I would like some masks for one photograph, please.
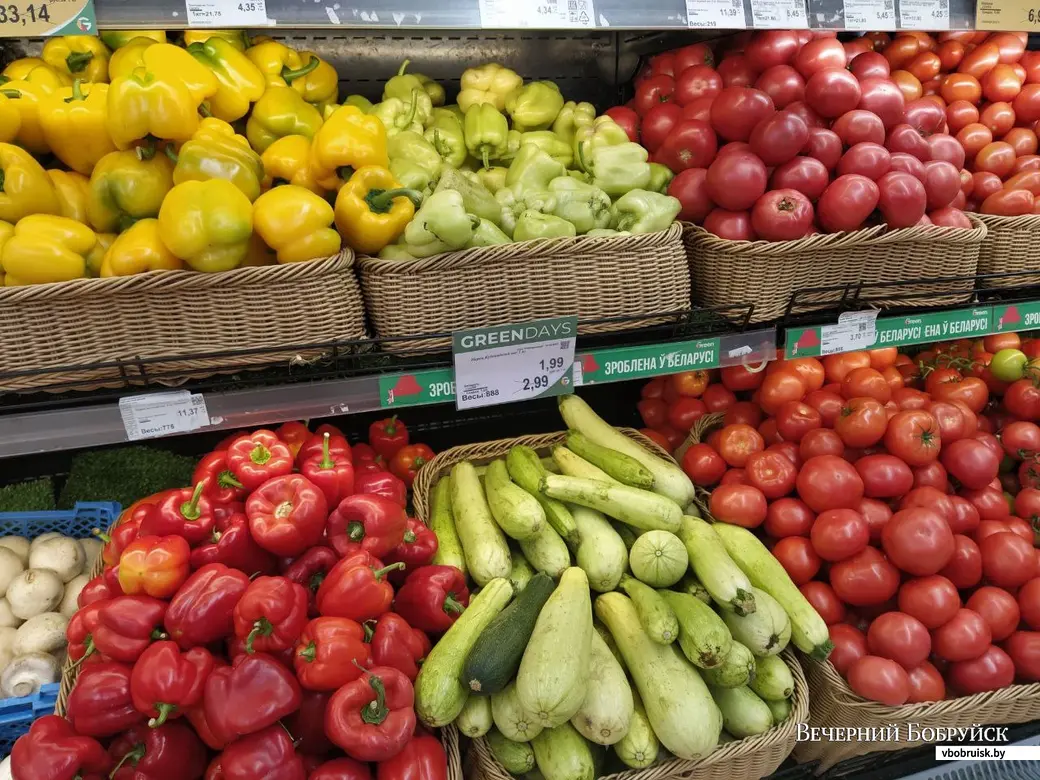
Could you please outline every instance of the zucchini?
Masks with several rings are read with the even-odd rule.
[[[592,589],[601,592],[608,592],[616,588],[628,562],[628,552],[623,541],[603,514],[589,508],[575,505],[568,508],[577,526],[581,540],[575,551],[576,564],[586,572]]]
[[[546,525],[546,515],[536,498],[511,481],[504,460],[499,459],[489,463],[485,478],[485,488],[489,507],[495,520],[506,535],[517,540],[524,540],[536,537]]]
[[[517,696],[515,683],[510,683],[504,690],[491,696],[491,702],[493,721],[495,726],[507,739],[518,742],[528,742],[540,733],[544,727],[522,707]]]
[[[630,456],[607,447],[597,444],[580,432],[571,430],[566,437],[566,447],[577,455],[597,467],[622,484],[649,490],[654,486],[654,474],[639,462]]]
[[[611,525],[621,538],[626,547],[626,549],[630,551],[641,532],[624,523],[615,521],[611,521]]]
[[[657,456],[607,423],[594,412],[588,404],[577,395],[568,395],[557,398],[560,412],[568,428],[579,431],[595,443],[633,457],[653,473],[654,479],[653,491],[670,499],[680,507],[686,507],[694,498],[694,486],[690,479],[674,461]]]
[[[614,744],[613,748],[616,755],[626,766],[637,769],[645,768],[651,765],[657,760],[660,744],[651,726],[645,710],[637,694],[633,692],[634,709],[628,733],[618,742]]]
[[[532,714],[543,727],[552,728],[565,723],[578,711],[586,695],[592,632],[592,611],[587,577],[581,569],[572,566],[564,572],[556,589],[550,596],[539,614],[523,655],[516,678],[518,700],[526,711]]]
[[[570,554],[566,544],[563,540],[550,525],[546,524],[536,538],[518,542],[523,554],[534,569],[546,574],[557,580],[571,564]]]
[[[629,554],[629,565],[636,578],[652,587],[659,588],[667,588],[679,581],[687,569],[689,560],[687,552],[682,542],[676,535],[666,531],[652,530],[644,533],[637,539]]]
[[[641,625],[648,637],[659,644],[669,645],[679,637],[679,623],[677,617],[663,597],[650,587],[628,575],[621,577],[620,586],[633,602]]]
[[[555,461],[551,456],[540,457],[539,459],[542,465],[548,472],[555,473],[559,473],[558,466]]]
[[[765,732],[773,726],[773,719],[769,707],[747,685],[731,688],[711,687],[711,693],[722,714],[724,729],[738,739],[754,736]]]
[[[567,722],[558,726],[544,730],[531,741],[538,769],[546,780],[596,780],[595,764],[591,748],[584,738]]]
[[[493,619],[508,604],[513,590],[506,579],[494,579],[489,582],[472,598],[466,609],[440,639],[426,657],[415,682],[415,709],[422,722],[431,727],[446,726],[457,717],[465,704],[469,691],[459,680],[466,658],[483,631]]]
[[[749,684],[754,678],[756,671],[756,661],[750,650],[738,641],[734,640],[731,645],[730,650],[723,662],[718,666],[704,670],[704,679],[711,685],[721,687],[736,687]]]
[[[492,727],[486,735],[486,741],[494,757],[510,774],[521,775],[535,768],[535,759],[533,748],[527,743],[517,742],[507,739],[497,728]]]
[[[471,738],[477,738],[483,736],[489,731],[493,724],[490,701],[489,697],[470,695],[454,723],[461,733]]]
[[[563,445],[555,445],[552,450],[552,455],[560,474],[573,477],[589,479],[610,484],[621,484],[619,480],[615,479],[598,467],[585,460]]]
[[[571,723],[587,740],[602,745],[611,745],[620,740],[629,730],[633,708],[632,692],[624,671],[598,632],[593,630],[586,695],[580,708],[571,719]]]
[[[713,600],[725,609],[740,615],[752,614],[755,610],[755,602],[750,579],[729,556],[722,540],[711,525],[696,518],[683,516],[679,536],[686,547],[692,568],[697,578],[712,596]]]
[[[515,445],[507,454],[506,463],[509,475],[515,483],[537,499],[541,505],[548,522],[569,545],[577,544],[580,540],[579,532],[568,508],[561,502],[544,496],[539,489],[541,479],[547,472],[546,467],[533,449],[522,445]]]
[[[779,724],[788,718],[793,708],[790,700],[785,699],[780,701],[770,700],[765,700],[766,705],[768,706],[773,717],[774,723]]]
[[[734,639],[742,643],[756,656],[767,656],[779,654],[789,643],[791,636],[791,621],[778,602],[765,592],[753,587],[752,589],[757,607],[756,612],[750,615],[742,616],[723,610],[722,615]]]
[[[710,606],[713,602],[710,594],[691,571],[686,572],[676,589],[677,591],[686,593],[693,596],[701,601],[705,604]]]
[[[511,550],[511,557],[512,563],[509,578],[510,584],[512,585],[515,596],[522,592],[536,572],[523,555],[515,550]]]
[[[719,745],[724,745],[738,740],[730,734],[724,729],[720,734]]]
[[[478,585],[484,586],[494,579],[508,577],[511,569],[510,553],[505,537],[492,516],[474,466],[467,462],[460,462],[453,467],[451,473],[451,503],[457,531],[462,545],[469,574]]]
[[[655,530],[678,531],[682,517],[681,510],[674,502],[655,493],[619,484],[611,484],[583,478],[548,474],[542,481],[543,490],[549,497],[595,509],[642,530]]]
[[[620,653],[614,640],[607,629],[598,621],[594,621],[594,629],[599,635],[606,645],[615,659],[624,670],[625,667],[624,660]]]
[[[434,486],[430,499],[430,527],[437,536],[438,546],[431,563],[435,565],[448,565],[456,567],[465,575],[467,572],[463,550],[456,528],[451,505],[451,485],[449,477],[441,477]]]
[[[461,680],[470,692],[486,695],[493,694],[503,690],[516,673],[539,613],[554,589],[554,583],[546,574],[538,573],[532,577],[526,588],[503,610],[491,621],[480,635],[465,661]]]
[[[613,635],[631,673],[654,733],[663,745],[678,758],[692,759],[710,752],[716,746],[722,726],[721,715],[699,673],[675,649],[651,641],[642,629],[632,600],[617,592],[600,595],[596,600],[595,613]]]
[[[753,534],[741,527],[722,524],[717,524],[718,534],[730,556],[746,575],[753,585],[766,592],[778,602],[790,618],[792,639],[796,647],[819,661],[825,661],[833,648],[827,625],[794,584],[782,566]]]
[[[696,666],[705,669],[718,666],[723,663],[730,650],[732,643],[732,637],[725,623],[710,607],[689,594],[663,590],[657,591],[672,609],[678,620],[679,626],[679,645],[687,659]]]
[[[794,692],[794,678],[785,661],[777,656],[769,656],[756,659],[756,674],[750,685],[751,689],[761,698],[767,701],[782,701],[790,698]]]

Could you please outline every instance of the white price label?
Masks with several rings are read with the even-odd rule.
[[[537,29],[579,29],[596,27],[595,12],[593,0],[518,0],[478,0],[482,27],[488,29],[532,28]]]
[[[896,30],[896,18],[894,4],[894,0],[844,0],[844,30]]]
[[[771,29],[782,28],[807,29],[809,25],[805,4],[805,0],[751,0],[752,16],[752,26],[757,29]]]
[[[133,441],[190,432],[211,424],[203,395],[184,391],[122,397],[118,405],[128,440]]]
[[[265,0],[186,0],[186,9],[188,26],[193,28],[200,27],[259,27],[273,25],[272,21],[268,19]]]
[[[742,0],[686,0],[688,27],[692,29],[742,29],[747,27],[746,18]]]
[[[948,30],[950,26],[950,19],[949,0],[900,0],[899,7],[899,29],[905,29],[931,31],[938,30]]]
[[[839,315],[838,323],[834,325],[822,326],[820,330],[821,346],[821,355],[825,355],[862,349],[873,345],[876,339],[876,321],[878,312],[874,310],[862,312],[847,312]]]

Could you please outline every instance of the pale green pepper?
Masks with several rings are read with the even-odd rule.
[[[500,165],[507,166],[514,160],[521,145],[523,134],[515,130],[509,130],[506,137],[506,146],[504,151],[493,158],[495,162],[499,163]]]
[[[417,257],[426,257],[440,253],[464,248],[472,238],[475,228],[479,226],[480,219],[466,212],[462,195],[456,191],[446,190],[437,192],[426,199],[404,231],[406,251]]]
[[[511,238],[490,220],[481,219],[478,227],[474,230],[473,235],[470,241],[467,245],[467,248],[498,245],[510,243]]]
[[[574,224],[578,234],[585,234],[592,230],[607,228],[611,223],[612,217],[610,197],[601,189],[581,182],[568,176],[562,176],[552,180],[549,184],[549,191],[555,196],[556,202],[553,214]]]
[[[567,101],[563,106],[552,126],[552,130],[566,143],[571,144],[578,129],[592,125],[596,117],[596,110],[593,104],[586,102],[577,103],[573,101]]]
[[[425,196],[430,194],[432,187],[436,184],[437,178],[421,165],[405,158],[390,159],[389,170],[394,178],[402,188],[417,190]]]
[[[534,81],[511,92],[506,99],[505,108],[511,119],[513,128],[522,132],[533,130],[543,130],[551,127],[564,105],[564,100],[557,85],[550,81]]]
[[[443,170],[435,192],[440,192],[445,190],[458,192],[463,199],[465,211],[478,217],[500,224],[501,216],[501,208],[494,195],[478,181],[470,180],[460,171],[447,168]]]
[[[421,74],[406,72],[411,60],[406,59],[402,63],[396,75],[389,79],[385,85],[382,94],[382,100],[386,101],[391,98],[396,98],[406,102],[410,101],[411,94],[415,90],[424,90]]]
[[[479,182],[484,186],[493,194],[505,187],[505,183],[507,172],[506,168],[499,166],[494,166],[487,169],[481,169],[475,173]]]
[[[487,103],[472,105],[466,112],[464,123],[464,134],[466,146],[470,153],[482,162],[485,168],[490,167],[490,159],[495,158],[506,151],[506,139],[509,129],[506,117],[492,105]]]
[[[674,177],[674,174],[668,167],[658,163],[650,162],[651,176],[650,181],[646,188],[651,191],[663,194],[667,192],[667,188]]]
[[[628,231],[633,234],[649,233],[665,230],[670,226],[681,209],[681,202],[674,197],[640,189],[634,189],[621,197],[615,202],[612,209],[614,223],[618,231]]]
[[[409,130],[404,130],[388,138],[387,145],[387,151],[390,161],[399,160],[406,160],[416,164],[427,170],[432,178],[436,178],[440,173],[443,166],[443,159],[434,146],[422,134]]]
[[[435,108],[430,123],[425,131],[424,136],[432,145],[440,156],[445,164],[453,168],[458,168],[465,162],[468,152],[466,147],[462,122],[455,113],[447,109]]]
[[[561,139],[554,131],[536,131],[522,134],[520,141],[521,146],[528,145],[536,145],[544,151],[555,160],[567,168],[573,164],[573,152],[570,144]]]
[[[588,170],[587,162],[593,150],[601,147],[621,145],[631,142],[627,134],[610,116],[600,116],[591,124],[580,128],[576,131],[572,145],[575,164],[580,170]]]
[[[547,190],[528,189],[519,194],[511,188],[507,187],[498,191],[495,196],[501,207],[501,213],[500,224],[507,233],[514,234],[518,218],[527,211],[534,211],[545,214],[552,214],[556,206],[556,196]]]
[[[552,179],[566,175],[565,167],[551,157],[537,145],[532,144],[521,147],[506,174],[505,185],[513,190],[518,196],[528,189],[545,190]]]
[[[370,113],[375,105],[372,102],[360,94],[354,94],[347,96],[342,103],[342,105],[350,105],[358,108],[364,113]]]
[[[389,137],[403,131],[412,131],[422,135],[424,124],[430,120],[432,111],[432,103],[425,91],[417,89],[411,93],[410,103],[397,98],[390,98],[381,102],[373,107],[370,114],[379,118],[383,124]]]
[[[632,235],[629,231],[620,231],[613,229],[602,228],[604,229],[595,229],[587,233],[585,237],[608,237],[627,236]]]
[[[407,251],[406,247],[401,244],[391,244],[384,247],[378,254],[379,259],[398,260],[412,260],[419,258]]]
[[[573,237],[577,234],[575,227],[572,223],[550,214],[544,214],[538,211],[530,210],[524,212],[519,216],[513,235],[514,241],[568,237]]]
[[[593,149],[591,154],[585,154],[585,165],[592,174],[592,184],[600,188],[612,198],[617,198],[632,190],[644,189],[650,184],[651,174],[647,150],[636,143],[627,142],[616,146],[603,146]]]

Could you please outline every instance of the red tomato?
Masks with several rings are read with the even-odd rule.
[[[804,99],[805,81],[799,73],[791,66],[782,64],[770,68],[764,71],[754,83],[754,87],[768,95],[778,110],[783,109],[793,103]]]
[[[708,371],[686,371],[675,374],[668,377],[669,383],[673,385],[677,393],[682,396],[698,397],[702,396],[710,380]]]
[[[956,534],[961,533],[968,534],[976,529],[980,521],[980,515],[978,510],[971,502],[964,498],[957,496],[952,496],[950,500],[954,508],[954,519],[946,518],[951,529]]]
[[[908,104],[923,97],[923,86],[917,78],[907,71],[900,69],[892,72],[890,76],[891,81],[898,87]]]
[[[758,426],[758,430],[765,440],[767,447],[781,442],[782,440],[777,431],[775,418],[767,418]]]
[[[1018,189],[1012,190],[1002,190],[994,193],[986,198],[979,209],[981,213],[1003,216],[1019,216],[1032,214],[1034,209],[1034,197],[1029,191]]]
[[[960,191],[960,175],[958,167],[945,160],[934,159],[924,164],[924,187],[927,197],[927,207],[929,211],[949,206]]]
[[[790,493],[794,488],[797,475],[797,469],[790,459],[778,451],[754,452],[747,458],[745,468],[749,482],[763,493],[767,499],[778,499]]]
[[[914,476],[914,488],[927,487],[933,487],[945,494],[948,488],[948,480],[945,468],[937,460],[925,466],[913,468]]]
[[[915,488],[903,497],[899,504],[899,509],[906,509],[921,507],[934,511],[950,524],[955,516],[955,509],[950,496],[935,488],[924,486],[926,487]]]
[[[722,367],[720,371],[720,378],[724,386],[732,391],[756,390],[761,384],[765,376],[760,372],[752,372],[742,365]]]
[[[810,536],[814,550],[822,559],[833,562],[847,559],[863,550],[868,545],[870,533],[867,523],[859,513],[851,509],[837,509],[822,511],[817,517],[812,527]]]
[[[756,428],[763,419],[761,408],[757,405],[747,401],[738,401],[731,406],[724,414],[724,425],[745,424]]]
[[[680,74],[688,68],[694,65],[704,65],[713,66],[715,63],[715,59],[710,47],[705,43],[698,43],[688,45],[674,51],[674,72]]]
[[[1008,654],[996,646],[988,646],[978,657],[951,664],[947,670],[947,676],[951,686],[961,693],[968,695],[1006,687],[1013,683],[1015,672],[1014,663]]]
[[[984,619],[989,626],[993,641],[1000,641],[1011,635],[1017,627],[1020,619],[1020,609],[1014,597],[1000,587],[984,586],[975,591],[968,600],[966,604],[967,608],[976,612]]]
[[[993,135],[991,129],[980,123],[970,123],[959,130],[955,135],[956,139],[962,146],[968,159],[975,160],[979,154],[993,142]]]
[[[1022,618],[1025,624],[1035,630],[1040,630],[1040,576],[1030,580],[1020,588],[1017,597]]]
[[[642,428],[639,432],[670,453],[673,450],[667,437],[662,433],[650,428]]]
[[[772,452],[776,452],[788,459],[791,463],[795,465],[796,469],[801,467],[802,460],[798,451],[798,446],[795,442],[785,441],[778,441],[768,446],[767,451]]]
[[[868,650],[871,654],[896,661],[905,669],[909,670],[918,666],[926,660],[931,650],[931,640],[928,630],[922,622],[911,616],[902,612],[886,612],[879,616],[871,623],[867,635]]]
[[[817,215],[820,226],[827,232],[838,232],[859,229],[876,207],[880,195],[877,185],[870,179],[861,175],[849,174],[838,176],[827,188],[821,196],[817,205]]]
[[[688,432],[697,421],[707,413],[707,409],[704,403],[698,398],[684,396],[677,399],[668,409],[668,423],[677,430],[684,433]]]
[[[720,137],[728,141],[747,141],[754,127],[762,120],[772,115],[776,110],[770,97],[760,90],[743,86],[728,86],[716,95],[711,107],[711,124]]]
[[[917,619],[928,629],[935,629],[952,619],[961,606],[961,600],[956,587],[948,578],[940,575],[930,575],[908,580],[899,588],[898,605],[900,610]]]
[[[784,189],[793,189],[803,194],[810,200],[816,200],[824,190],[829,182],[829,177],[827,169],[822,162],[812,157],[798,156],[779,166],[773,171],[769,185],[773,190]]]
[[[895,661],[871,655],[865,655],[857,660],[849,667],[847,677],[850,688],[865,699],[877,701],[890,706],[900,706],[908,700],[910,692],[909,681],[906,671]]]
[[[683,119],[683,108],[676,103],[669,102],[652,105],[644,116],[640,128],[640,141],[650,152],[655,152],[674,127]]]
[[[820,512],[830,509],[854,508],[863,496],[863,482],[853,466],[842,458],[832,455],[822,455],[807,459],[799,472],[796,482],[798,495],[813,511]]]
[[[1040,681],[1040,632],[1015,631],[1010,637],[1004,647],[1012,661],[1018,677],[1025,681]]]
[[[816,581],[811,581],[800,586],[801,593],[823,619],[828,626],[840,623],[844,620],[846,612],[845,607],[832,588],[827,583]]]
[[[805,398],[805,402],[814,408],[820,413],[822,421],[824,427],[833,427],[834,423],[841,414],[841,410],[844,405],[844,400],[838,393],[822,390],[810,391]]]
[[[766,193],[756,201],[751,212],[752,228],[760,239],[771,241],[783,241],[799,239],[806,235],[813,223],[813,207],[807,196],[795,189],[775,189]]]
[[[763,410],[768,414],[775,414],[784,403],[791,401],[801,401],[806,393],[806,385],[795,371],[780,370],[766,376],[759,391],[759,402]]]
[[[1013,588],[1022,585],[1037,575],[1037,558],[1031,543],[1015,533],[1007,532],[1000,532],[985,537],[978,542],[982,557],[983,573],[989,582],[1005,588]]]
[[[746,485],[750,484],[746,477],[746,473],[744,469],[734,469],[736,468],[728,470],[720,481],[719,485],[735,484]]]
[[[772,555],[779,561],[794,583],[800,586],[809,582],[818,572],[822,563],[809,540],[801,536],[788,536],[777,541],[772,550]]]
[[[888,61],[880,54],[876,52],[867,52],[856,57],[850,64],[850,71],[862,82],[869,78],[878,78],[887,79],[891,71]]]
[[[753,84],[758,74],[750,65],[745,57],[741,53],[733,56],[728,56],[718,64],[717,69],[723,81],[724,87],[747,86]]]
[[[1015,158],[1014,148],[1009,144],[999,141],[986,144],[974,157],[974,166],[976,171],[991,172],[1002,178],[1008,176],[1011,172]]]
[[[828,68],[818,71],[807,79],[805,87],[805,101],[811,109],[821,116],[829,118],[838,117],[858,107],[861,103],[862,93],[859,82],[853,74],[841,67],[839,68]]]
[[[856,460],[855,467],[864,482],[864,496],[871,498],[898,498],[911,490],[913,486],[914,476],[909,466],[899,458],[888,454],[873,454]]]
[[[941,61],[938,55],[933,52],[930,51],[926,52],[920,52],[905,65],[905,69],[920,81],[924,82],[936,77],[939,73],[941,68]]]
[[[962,491],[963,497],[969,501],[979,514],[980,520],[984,522],[1001,521],[1007,518],[1010,514],[1009,506],[1001,491],[990,487],[975,491]],[[1008,530],[1006,525],[1001,525],[998,530]]]
[[[998,64],[982,77],[980,81],[985,99],[990,102],[1011,101],[1019,94],[1023,85],[1016,75],[1014,68],[1006,64]]]
[[[720,480],[727,470],[727,464],[720,454],[709,445],[705,443],[698,443],[691,446],[684,454],[682,460],[682,467],[685,472],[696,485],[706,487],[713,485]]]
[[[826,380],[832,383],[841,383],[849,372],[857,368],[870,366],[870,357],[868,352],[848,352],[825,356],[822,362],[824,368]]]
[[[990,43],[979,46],[967,53],[958,66],[958,72],[968,74],[980,79],[994,67],[1000,60],[1000,50],[998,46]]]
[[[889,452],[912,466],[924,466],[936,460],[940,452],[941,444],[938,424],[933,416],[922,410],[906,410],[898,412],[889,422],[884,434],[884,443]]]
[[[714,207],[707,193],[705,182],[707,171],[703,168],[689,168],[677,173],[668,187],[668,194],[678,199],[683,206],[676,218],[682,220],[701,223]]]
[[[708,168],[705,181],[706,190],[712,201],[722,208],[732,211],[739,211],[750,208],[766,190],[767,182],[766,168],[760,159],[751,154],[733,153],[717,157]]]
[[[857,144],[848,150],[842,157],[837,166],[837,174],[840,176],[848,174],[858,174],[864,176],[873,181],[880,179],[890,168],[890,152],[883,146],[875,143],[863,142]]]
[[[880,118],[885,128],[890,129],[904,121],[906,99],[900,89],[892,80],[886,77],[868,77],[860,80],[860,88],[861,96],[857,108],[871,112]]]
[[[852,369],[844,378],[841,384],[843,396],[848,399],[866,397],[872,398],[883,404],[888,402],[891,398],[891,389],[885,379],[879,371],[870,367]]]
[[[880,401],[867,397],[855,397],[847,401],[834,425],[834,429],[847,447],[864,448],[872,446],[881,440],[885,435],[888,418],[885,408]],[[870,372],[874,369],[864,369]]]
[[[978,545],[968,537],[960,534],[954,536],[955,542],[955,548],[954,553],[950,561],[940,574],[946,577],[960,589],[970,588],[979,582],[982,576],[982,560]]]
[[[980,489],[984,487],[996,477],[999,471],[1000,459],[989,447],[975,439],[962,439],[942,447],[941,461],[949,473],[968,489]]]
[[[810,127],[808,140],[802,151],[803,154],[822,163],[828,171],[832,170],[838,163],[842,155],[842,143],[837,134],[830,130],[817,127]]]
[[[912,507],[896,512],[882,531],[882,544],[887,557],[903,571],[920,576],[938,573],[950,560],[954,551],[953,535],[944,518],[936,511],[922,507]]]
[[[991,632],[987,623],[978,613],[961,607],[949,621],[932,632],[932,645],[935,655],[944,660],[952,662],[965,661],[976,658],[984,652],[991,641]]]
[[[1016,63],[1022,56],[1025,50],[1026,45],[1022,38],[1015,34],[1011,33],[993,33],[987,40],[987,44],[996,44],[1000,52],[999,63]]]
[[[705,389],[702,399],[710,413],[724,412],[737,402],[735,394],[722,384],[711,384]]]
[[[946,694],[944,681],[942,675],[935,666],[925,660],[921,664],[907,671],[910,689],[910,694],[907,700],[907,704],[926,702],[935,702],[943,700]]]
[[[982,88],[978,79],[971,75],[958,73],[951,74],[944,79],[940,89],[940,95],[948,104],[958,101],[964,101],[975,104],[981,99]]]
[[[820,412],[808,404],[798,401],[789,401],[780,406],[776,414],[776,422],[778,433],[787,441],[799,443],[807,432],[820,428],[822,424],[822,418]]]
[[[730,211],[719,208],[715,208],[704,218],[703,227],[708,231],[724,239],[736,241],[754,241],[756,237],[751,226],[750,214],[746,211]]]
[[[1015,151],[1016,155],[1016,167],[1022,157],[1035,155],[1038,148],[1038,141],[1036,133],[1031,129],[1020,127],[1015,127],[1008,131],[1004,136],[1003,140],[1011,145]],[[1014,165],[1011,172],[1016,173]],[[1034,195],[1039,194],[1034,191]]]
[[[719,521],[750,528],[758,527],[765,520],[767,509],[766,498],[759,489],[750,485],[732,484],[718,485],[712,492],[709,503],[709,511]]]
[[[1007,454],[1017,460],[1025,460],[1040,451],[1040,426],[1028,421],[1016,421],[1006,425],[1001,433],[1002,444]],[[1040,506],[1040,490],[1037,494],[1037,505]],[[1033,514],[1036,512],[1030,512],[1026,514]]]
[[[887,504],[877,499],[865,498],[857,505],[856,509],[866,522],[870,532],[870,539],[872,543],[879,543],[882,530],[891,518],[893,512]]]
[[[799,454],[803,462],[813,457],[824,455],[842,456],[845,449],[844,441],[831,429],[816,429],[806,433],[799,444]]]
[[[664,401],[659,398],[644,398],[637,403],[637,407],[644,425],[655,428],[666,423],[668,413],[668,406]]]
[[[946,118],[949,132],[954,135],[967,125],[979,122],[979,111],[975,105],[965,100],[957,100],[948,105],[946,111]]]
[[[767,534],[775,538],[782,538],[790,536],[809,536],[816,515],[801,499],[790,497],[784,497],[770,503],[768,507],[764,527]]]
[[[869,546],[855,556],[831,565],[829,572],[829,582],[843,602],[856,606],[870,606],[882,604],[892,598],[898,590],[900,578],[898,569],[883,556],[876,548]]]
[[[841,43],[832,38],[818,38],[810,41],[799,49],[792,60],[792,64],[804,78],[808,79],[817,72],[826,69],[844,68],[846,63],[846,55]]]
[[[846,112],[836,119],[832,126],[832,130],[838,134],[845,146],[850,147],[861,142],[872,142],[878,144],[884,144],[886,133],[885,127],[880,118],[873,112],[859,109]]]
[[[1018,121],[1022,123],[1029,123],[1040,119],[1040,84],[1028,82],[1014,98],[1012,107]]]
[[[759,432],[751,426],[746,424],[732,424],[724,427],[721,431],[719,442],[719,452],[728,464],[734,467],[743,468],[751,454],[763,451],[765,447],[765,441]]]
[[[700,98],[712,98],[718,95],[723,88],[722,78],[714,68],[706,64],[695,64],[680,72],[676,78],[676,85],[673,100],[684,106]],[[644,117],[644,129],[645,127],[646,117]]]
[[[801,378],[807,390],[811,392],[822,389],[825,379],[825,374],[822,363],[815,358],[796,358],[770,364],[770,368],[774,365],[779,366],[774,370],[787,370],[791,371]]]

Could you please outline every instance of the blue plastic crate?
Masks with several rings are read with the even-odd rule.
[[[0,758],[8,756],[16,740],[27,732],[35,719],[53,713],[60,686],[57,682],[44,686],[32,696],[0,700]]]

